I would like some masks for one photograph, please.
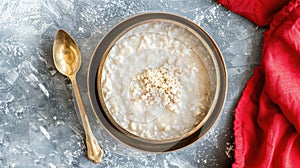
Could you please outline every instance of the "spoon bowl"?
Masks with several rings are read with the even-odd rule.
[[[86,136],[87,155],[89,159],[97,163],[101,161],[103,154],[103,152],[98,143],[91,130],[89,123],[80,94],[76,80],[76,74],[80,68],[81,62],[81,56],[79,48],[77,44],[69,34],[63,30],[59,30],[56,35],[54,40],[53,49],[53,57],[54,63],[58,71],[62,74],[70,78],[74,91],[83,126]]]
[[[60,73],[66,76],[75,75],[78,71],[80,67],[81,63],[81,56],[78,45],[68,33],[62,30],[59,30],[56,35],[54,42],[53,51],[54,56],[53,57],[55,66]]]

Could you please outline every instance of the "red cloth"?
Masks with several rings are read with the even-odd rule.
[[[287,168],[300,167],[300,0],[292,0],[285,7],[286,1],[274,0],[217,0],[227,8],[244,16],[259,25],[266,25],[270,22],[270,28],[264,33],[264,42],[262,50],[262,59],[259,66],[255,70],[253,75],[248,82],[235,110],[234,129],[235,146],[233,167],[264,167]]]
[[[218,0],[219,3],[223,5],[230,10],[247,18],[259,26],[265,26],[269,25],[272,20],[274,15],[285,5],[290,1],[288,0]]]

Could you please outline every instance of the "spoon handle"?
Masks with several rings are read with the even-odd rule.
[[[98,144],[97,140],[94,136],[90,127],[90,125],[84,107],[81,97],[78,87],[75,75],[73,76],[71,76],[70,79],[72,83],[75,94],[75,96],[80,114],[84,129],[86,136],[87,155],[89,159],[97,163],[101,162],[102,156],[103,156],[103,152],[99,145]]]

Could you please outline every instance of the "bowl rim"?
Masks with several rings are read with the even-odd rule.
[[[219,116],[223,108],[227,93],[227,89],[228,83],[226,67],[222,54],[216,43],[206,31],[190,20],[174,14],[163,12],[146,12],[148,13],[143,13],[132,16],[117,24],[102,37],[94,51],[91,58],[88,70],[88,78],[87,82],[89,99],[94,113],[97,118],[105,129],[108,132],[116,139],[130,146],[144,151],[157,152],[161,152],[175,150],[191,144],[202,137],[213,125]],[[195,127],[190,131],[177,138],[162,140],[156,140],[144,138],[133,134],[119,125],[109,113],[101,96],[102,89],[99,89],[99,82],[101,79],[101,74],[104,63],[110,50],[117,41],[127,32],[138,25],[146,23],[151,21],[153,22],[158,21],[162,21],[171,23],[186,29],[199,39],[210,53],[215,56],[212,56],[214,64],[217,64],[216,70],[217,76],[217,82],[215,94],[213,97],[211,105],[204,119]],[[128,143],[128,140],[136,141],[146,145],[155,145],[160,147],[160,148],[168,146],[168,149],[159,150],[159,151],[151,149],[145,149],[139,145],[136,145],[132,143]],[[116,134],[124,134],[121,139]],[[185,144],[179,143],[183,141],[190,143]],[[90,71],[93,67],[97,72]]]

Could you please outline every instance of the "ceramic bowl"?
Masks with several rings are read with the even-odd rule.
[[[101,39],[92,56],[89,67],[88,74],[88,92],[91,104],[95,115],[105,129],[115,138],[119,141],[129,146],[143,151],[160,153],[161,152],[167,152],[179,149],[189,145],[201,138],[214,124],[222,110],[226,95],[227,89],[227,78],[226,67],[221,53],[217,45],[208,33],[196,24],[180,16],[168,13],[143,13],[129,18],[118,24],[114,27]],[[204,118],[187,132],[174,138],[163,140],[150,139],[133,134],[116,121],[107,107],[103,96],[101,79],[104,65],[107,58],[111,50],[117,43],[136,32],[140,33],[145,30],[139,28],[150,23],[163,23],[167,25],[171,25],[183,29],[189,33],[194,40],[193,42],[185,41],[186,37],[182,37],[178,33],[175,38],[180,40],[196,53],[203,62],[207,70],[211,82],[210,95],[211,102]],[[158,33],[162,35],[169,33],[159,29],[155,32],[151,31],[146,33]]]

